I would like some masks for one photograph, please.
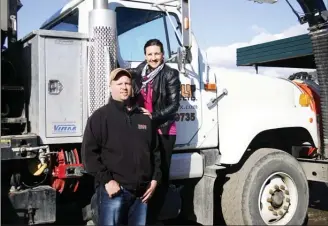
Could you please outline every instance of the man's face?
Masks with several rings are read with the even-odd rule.
[[[154,46],[148,46],[146,49],[146,51],[145,58],[149,66],[153,68],[154,69],[156,68],[162,63],[164,55],[161,51],[160,47],[158,46],[152,45]]]
[[[123,74],[119,74],[118,76],[117,74],[117,79],[116,79],[111,82],[111,94],[113,99],[119,101],[124,101],[128,100],[132,93],[132,89],[131,80],[127,75]]]

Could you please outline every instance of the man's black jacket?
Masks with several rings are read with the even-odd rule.
[[[163,68],[159,73],[154,79],[153,84],[154,89],[152,94],[153,98],[153,109],[152,118],[161,129],[163,133],[167,133],[169,126],[175,119],[176,114],[179,109],[180,103],[180,99],[181,83],[179,77],[179,71],[165,64]],[[143,69],[146,64],[146,60],[139,65],[135,68],[128,68],[129,72],[132,74],[133,82],[133,90],[136,98],[138,98],[142,84],[142,80],[141,73]]]
[[[123,103],[110,99],[108,104],[96,110],[88,119],[84,134],[82,145],[82,159],[87,172],[95,177],[95,186],[103,185],[112,180],[114,180],[127,189],[143,189],[148,185],[151,180],[155,180],[159,183],[161,178],[160,163],[161,162],[156,131],[149,116],[143,115],[137,106],[134,106],[130,112]]]

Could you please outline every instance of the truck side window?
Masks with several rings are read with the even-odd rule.
[[[164,44],[165,58],[167,59],[172,56],[172,53],[176,53],[179,43],[174,31],[176,28],[180,36],[180,27],[174,14],[171,14],[169,19],[165,12],[121,7],[116,8],[117,22],[117,27],[118,43],[121,57],[125,61],[144,61],[144,52],[143,48],[145,43],[150,39],[157,38]],[[175,27],[171,25],[170,18]]]
[[[75,10],[71,12],[71,13],[67,15],[58,22],[53,26],[48,30],[66,31],[74,32],[78,32],[78,21],[79,11],[80,10],[76,9]]]

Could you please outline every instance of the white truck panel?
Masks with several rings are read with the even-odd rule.
[[[249,76],[247,75],[243,76],[231,74],[230,75],[220,74],[218,77],[218,82],[219,90],[226,88],[229,94],[223,98],[218,104],[219,110],[219,147],[222,155],[221,162],[225,164],[234,164],[238,162],[246,150],[251,141],[261,132],[277,128],[296,127],[302,127],[309,132],[316,146],[318,145],[318,138],[316,117],[314,112],[308,107],[300,107],[299,102],[300,90],[297,86],[290,82],[279,78],[267,77],[257,75]],[[313,122],[308,121],[313,117]]]
[[[204,166],[204,162],[203,157],[199,154],[195,152],[191,153],[181,153],[172,155],[171,165],[170,170],[170,179],[173,180],[191,178],[197,178],[202,177],[203,173]]]
[[[187,75],[180,74],[180,79],[182,86],[195,85],[194,95],[196,99],[188,98],[182,98],[180,102],[180,108],[178,112],[180,114],[194,114],[196,118],[195,120],[186,120],[188,116],[184,116],[183,120],[177,121],[177,131],[176,150],[178,150],[212,148],[218,146],[218,125],[217,120],[218,116],[217,111],[217,105],[212,109],[208,109],[207,104],[211,99],[216,97],[217,93],[214,91],[206,91],[204,88],[204,84],[210,82],[214,84],[216,83],[215,73],[209,73],[206,68],[205,62],[203,62],[203,57],[198,48],[198,44],[193,34],[192,39],[193,47],[191,48],[191,52],[194,59],[191,64],[186,64]],[[169,64],[172,68],[177,68],[177,64]],[[182,97],[186,94],[181,90]],[[183,116],[180,116],[181,120]]]

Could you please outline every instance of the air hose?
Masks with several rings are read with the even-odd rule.
[[[328,158],[328,28],[312,31],[309,34],[312,40],[313,52],[316,64],[318,81],[320,89],[320,94],[321,116],[321,122],[322,122],[320,130],[321,130],[321,152],[324,158]]]

